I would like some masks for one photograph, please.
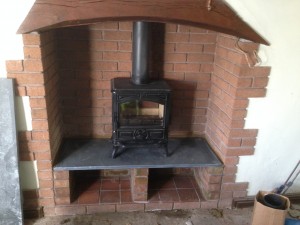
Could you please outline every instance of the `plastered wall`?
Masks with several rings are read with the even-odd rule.
[[[266,98],[256,99],[252,99],[250,102],[246,124],[246,128],[258,128],[259,132],[254,156],[249,156],[241,157],[238,169],[237,178],[237,182],[248,181],[249,185],[248,195],[254,195],[259,190],[271,190],[283,184],[290,174],[300,158],[300,152],[298,143],[300,130],[300,121],[299,117],[300,113],[300,69],[299,65],[300,59],[300,48],[299,44],[300,36],[300,30],[297,28],[300,17],[299,11],[300,7],[300,2],[295,0],[284,2],[280,0],[267,1],[251,0],[226,0],[238,12],[240,16],[259,32],[271,43],[271,47],[261,46],[260,55],[262,59],[262,63],[272,67]],[[288,192],[300,192],[300,179],[298,178]]]

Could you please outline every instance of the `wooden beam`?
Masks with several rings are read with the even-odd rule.
[[[144,20],[144,21],[177,23],[199,27],[225,33],[256,42],[268,45],[269,43],[252,29],[248,24],[241,20],[233,10],[222,0],[67,0],[36,0],[28,15],[20,27],[17,33],[27,33],[35,31],[40,31],[62,27],[82,25],[105,21]]]

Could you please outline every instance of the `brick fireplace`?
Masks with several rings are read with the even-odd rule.
[[[246,197],[248,184],[234,182],[240,156],[253,154],[258,130],[244,128],[249,98],[265,97],[270,68],[255,66],[259,44],[222,33],[177,23],[156,24],[153,39],[156,44],[152,51],[155,62],[151,71],[153,79],[165,79],[172,89],[172,106],[169,133],[170,137],[204,137],[225,166],[219,167],[209,167],[170,169],[166,172],[192,178],[194,185],[201,193],[201,201],[157,202],[148,202],[150,196],[148,192],[151,169],[104,170],[95,172],[103,178],[129,179],[131,184],[132,201],[109,204],[74,204],[74,194],[76,187],[76,181],[81,178],[77,174],[91,175],[78,171],[53,171],[53,163],[64,139],[73,138],[110,138],[112,131],[110,80],[117,77],[131,77],[132,33],[132,21],[115,21],[111,22],[101,22],[89,25],[60,28],[43,31],[23,34],[24,50],[24,60],[7,61],[8,78],[15,78],[16,96],[29,96],[32,119],[32,131],[19,131],[20,161],[37,161],[39,188],[35,190],[24,190],[24,210],[43,209],[44,215],[59,215],[108,211],[168,209],[187,208],[218,208],[231,207],[233,198]],[[95,174],[94,170],[89,174]]]

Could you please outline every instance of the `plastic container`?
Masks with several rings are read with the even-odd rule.
[[[285,221],[285,225],[300,225],[300,220],[296,219],[291,219],[287,218]]]

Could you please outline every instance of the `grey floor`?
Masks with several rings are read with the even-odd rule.
[[[158,211],[152,212],[109,213],[105,213],[92,215],[61,216],[43,218],[38,220],[26,221],[24,225],[251,225],[252,208],[247,208],[245,209],[233,209],[231,210],[227,209],[223,210],[215,209],[207,210],[203,209],[189,210]]]

